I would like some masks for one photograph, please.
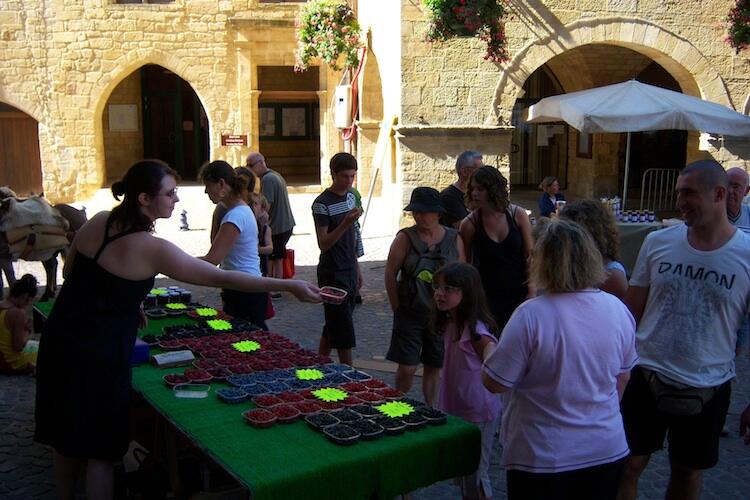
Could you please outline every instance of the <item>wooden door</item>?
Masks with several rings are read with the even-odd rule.
[[[0,111],[0,185],[7,185],[20,196],[27,196],[32,192],[38,194],[42,192],[42,176],[37,121],[21,111]]]

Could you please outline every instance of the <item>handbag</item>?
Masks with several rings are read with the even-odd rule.
[[[294,251],[293,249],[287,249],[285,256],[283,260],[283,279],[289,279],[293,278],[295,274]]]
[[[719,387],[695,388],[686,386],[681,388],[671,384],[671,380],[652,370],[641,367],[648,383],[652,394],[656,401],[658,410],[671,415],[678,416],[689,416],[696,415],[702,412],[705,405],[713,398]]]

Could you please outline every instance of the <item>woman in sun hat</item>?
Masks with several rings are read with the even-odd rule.
[[[422,389],[425,400],[430,405],[436,405],[440,371],[443,360],[443,347],[441,337],[433,332],[429,324],[429,316],[432,305],[432,273],[446,263],[465,260],[461,238],[456,230],[440,225],[439,217],[444,211],[437,189],[429,187],[417,187],[412,191],[410,202],[404,210],[412,213],[415,224],[398,232],[390,248],[385,270],[385,285],[393,315],[393,330],[387,359],[398,363],[395,384],[397,389],[405,393],[411,388],[413,377],[421,361],[424,369]]]

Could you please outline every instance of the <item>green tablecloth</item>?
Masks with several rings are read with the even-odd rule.
[[[162,380],[163,374],[181,372],[183,367],[161,370],[147,364],[133,369],[133,388],[182,432],[250,489],[256,499],[295,498],[315,499],[388,498],[446,479],[472,473],[478,465],[480,449],[480,434],[476,426],[451,417],[446,425],[429,427],[397,436],[387,436],[375,441],[363,441],[348,447],[335,445],[300,421],[290,424],[278,424],[268,429],[255,429],[244,422],[241,413],[253,406],[249,402],[238,405],[228,405],[217,400],[215,390],[224,384],[213,383],[210,395],[205,399],[177,399]],[[165,325],[192,322],[189,318],[169,318],[149,321],[148,327],[139,333],[159,332]],[[35,308],[46,317],[51,309],[51,303],[37,303]]]
[[[212,392],[207,399],[182,399],[174,397],[162,380],[163,374],[180,370],[161,370],[145,365],[134,369],[133,385],[151,405],[171,420],[176,426],[249,488],[257,499],[285,498],[330,499],[368,498],[373,495],[379,498],[389,498],[444,479],[471,473],[478,466],[480,439],[478,427],[451,417],[447,424],[405,433],[399,436],[386,436],[376,441],[363,441],[348,447],[334,445],[300,421],[290,424],[278,424],[268,429],[256,429],[244,423],[240,414],[252,404],[229,405],[219,402],[213,393],[220,384],[212,384]]]

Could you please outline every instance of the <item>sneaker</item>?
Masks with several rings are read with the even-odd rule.
[[[282,298],[282,294],[279,292],[274,292],[271,294],[271,298],[273,299],[277,299]]]

